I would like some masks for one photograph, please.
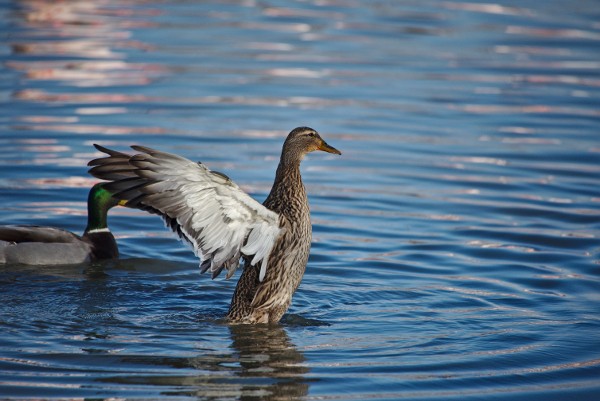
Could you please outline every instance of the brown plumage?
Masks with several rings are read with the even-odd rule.
[[[132,156],[94,145],[109,156],[104,158],[92,160],[90,174],[113,182],[104,185],[118,198],[127,201],[126,205],[161,215],[169,227],[183,239],[190,243],[201,260],[201,272],[211,271],[214,279],[224,268],[228,270],[227,277],[231,277],[242,257],[244,264],[244,270],[238,282],[227,317],[231,322],[246,323],[273,323],[279,321],[288,308],[305,271],[310,249],[312,233],[307,195],[300,175],[300,163],[307,153],[318,150],[341,155],[338,150],[328,145],[314,129],[300,126],[290,132],[284,143],[272,190],[262,205],[251,198],[226,176],[210,170],[203,165],[175,155],[137,146],[132,147],[141,153]]]

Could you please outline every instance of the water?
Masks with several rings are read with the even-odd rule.
[[[0,398],[105,399],[247,399],[594,400],[600,398],[600,136],[600,6],[595,1],[445,2],[423,1],[233,1],[223,2],[93,1],[48,2],[31,0],[0,2],[0,223],[44,224],[81,232],[85,225],[85,198],[94,180],[87,173],[86,161],[96,157],[93,142],[124,150],[131,144],[141,144],[184,155],[225,173],[261,202],[270,189],[283,137],[297,125],[313,126],[344,155],[312,154],[302,164],[311,203],[315,239],[307,272],[287,315],[278,327],[232,327],[222,322],[236,281],[199,276],[196,257],[165,230],[157,217],[119,207],[110,213],[110,225],[120,244],[123,260],[82,266],[0,267]]]

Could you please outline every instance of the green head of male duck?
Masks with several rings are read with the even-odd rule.
[[[125,202],[113,197],[111,192],[106,189],[101,182],[93,186],[90,191],[88,197],[88,222],[83,237],[93,243],[94,247],[94,255],[97,259],[114,258],[118,257],[118,249],[114,237],[108,228],[107,219],[108,211],[113,207],[119,205],[124,205]]]
[[[108,230],[107,219],[108,210],[115,206],[119,205],[120,201],[112,196],[112,193],[104,188],[103,184],[100,183],[93,186],[90,191],[88,197],[88,224],[85,231],[87,233],[95,231],[104,230]]]

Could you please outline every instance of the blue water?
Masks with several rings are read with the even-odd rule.
[[[303,162],[303,176],[310,196],[314,235],[307,273],[280,327],[233,327],[222,322],[238,275],[229,281],[200,276],[194,254],[167,231],[158,217],[119,207],[111,211],[109,223],[119,242],[123,260],[80,266],[0,266],[0,398],[30,399],[315,400],[600,400],[600,5],[594,1],[534,1],[476,2],[333,0],[195,2],[116,0],[55,2],[0,1],[0,223],[44,224],[81,232],[85,226],[85,199],[93,180],[85,164],[97,155],[93,142],[125,151],[130,144],[141,144],[184,155],[225,173],[261,202],[270,189],[284,136],[294,127],[309,124],[344,155],[312,154]]]

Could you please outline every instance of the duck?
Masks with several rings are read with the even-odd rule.
[[[107,216],[108,210],[119,204],[119,200],[111,196],[101,183],[93,185],[89,192],[87,204],[88,214],[87,225],[82,236],[60,228],[34,225],[8,225],[0,226],[0,264],[51,265],[60,265],[77,264],[106,259],[117,259],[119,255],[118,246],[114,237],[107,225]]]
[[[312,229],[307,193],[301,177],[300,164],[308,153],[319,151],[341,155],[339,150],[329,145],[315,129],[303,126],[294,129],[288,134],[284,142],[271,191],[262,204],[246,193],[224,173],[211,170],[202,162],[194,162],[181,156],[137,145],[130,147],[138,153],[132,155],[109,149],[96,144],[95,148],[107,156],[89,161],[91,176],[108,181],[103,185],[125,206],[139,209],[161,216],[168,227],[192,247],[199,259],[201,273],[210,272],[214,280],[224,269],[229,279],[241,264],[243,269],[234,291],[226,319],[233,324],[271,324],[279,322],[291,304],[292,298],[304,275],[312,241]]]

